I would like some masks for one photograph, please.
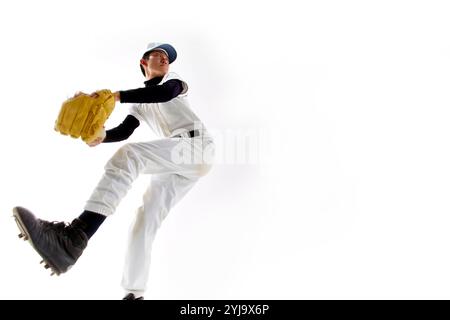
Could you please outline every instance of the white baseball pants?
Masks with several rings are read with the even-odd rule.
[[[139,296],[145,291],[148,278],[152,243],[159,227],[173,206],[192,188],[199,178],[205,175],[211,168],[215,147],[212,138],[205,136],[192,138],[170,138],[148,142],[124,144],[105,165],[105,173],[92,194],[84,209],[106,215],[113,214],[117,206],[139,174],[152,174],[151,183],[143,197],[143,204],[137,210],[135,218],[130,228],[122,284],[125,290]]]

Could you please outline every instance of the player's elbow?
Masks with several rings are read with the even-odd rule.
[[[171,88],[165,88],[163,87],[161,91],[161,102],[163,103],[168,102],[173,99],[177,97],[179,93],[175,91],[170,89]]]
[[[135,129],[130,129],[125,132],[124,133],[124,140],[128,139],[134,132]]]

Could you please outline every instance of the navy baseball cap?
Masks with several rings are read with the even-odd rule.
[[[154,43],[149,43],[144,53],[144,55],[149,52],[155,51],[157,50],[162,51],[166,53],[169,59],[169,64],[170,64],[175,61],[177,57],[177,53],[175,49],[172,45],[168,44],[153,42]]]
[[[167,55],[169,60],[169,64],[170,64],[175,61],[177,57],[177,53],[175,49],[172,45],[163,43],[154,42],[147,44],[147,47],[144,52],[143,56],[148,53],[154,51],[163,51]],[[142,73],[145,75],[145,73],[141,65],[140,65]]]

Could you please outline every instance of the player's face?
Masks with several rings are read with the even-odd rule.
[[[148,65],[148,68],[155,72],[160,72],[164,74],[168,72],[169,66],[169,60],[167,55],[162,51],[154,51],[152,52],[151,52],[147,61]]]

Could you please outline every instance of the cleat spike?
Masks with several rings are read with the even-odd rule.
[[[44,267],[45,269],[49,269],[51,267],[47,264],[45,264]]]
[[[42,260],[41,259],[40,264],[42,264],[46,261]]]
[[[23,238],[24,236],[21,232],[18,236],[19,238]]]
[[[55,274],[54,270],[53,272],[51,272],[50,276],[56,275]]]

